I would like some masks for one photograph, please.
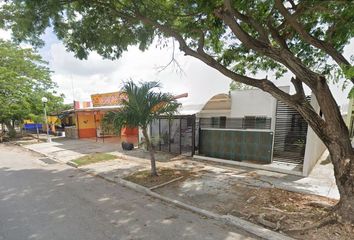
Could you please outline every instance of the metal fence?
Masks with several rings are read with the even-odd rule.
[[[160,117],[152,122],[150,126],[150,134],[153,145],[156,150],[178,154],[193,156],[195,147],[195,115],[188,115],[186,116]]]
[[[269,118],[261,116],[247,116],[243,118],[232,118],[220,117],[204,118],[200,118],[199,121],[199,127],[202,128],[215,128],[236,129],[271,129],[271,118]]]

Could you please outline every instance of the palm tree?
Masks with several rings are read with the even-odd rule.
[[[172,115],[176,112],[179,105],[172,95],[168,93],[161,93],[154,90],[160,89],[160,84],[157,82],[141,82],[137,85],[132,81],[128,81],[122,86],[121,92],[125,94],[127,98],[122,100],[122,107],[119,111],[107,113],[104,118],[104,124],[112,124],[119,132],[124,127],[140,127],[142,131],[148,149],[150,154],[151,164],[151,176],[158,176],[156,168],[155,154],[154,149],[148,134],[147,128],[150,123],[160,115]]]

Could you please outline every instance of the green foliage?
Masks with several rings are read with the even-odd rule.
[[[140,127],[144,128],[160,115],[172,115],[176,112],[179,105],[171,94],[158,92],[156,90],[160,88],[159,82],[142,82],[138,85],[131,81],[129,81],[124,84],[120,92],[126,93],[127,99],[122,101],[122,108],[117,112],[110,112],[105,115],[104,120],[104,125],[112,125],[120,132],[121,128],[126,127]]]
[[[239,90],[247,90],[254,89],[253,87],[248,85],[233,81],[229,84],[229,89],[230,91]]]
[[[255,74],[261,70],[275,72],[277,78],[282,76],[288,70],[285,66],[267,57],[261,52],[250,51],[245,45],[238,40],[229,28],[215,13],[223,5],[223,1],[194,0],[174,1],[157,0],[85,1],[27,0],[13,0],[3,5],[0,14],[0,26],[11,29],[15,40],[29,42],[37,46],[42,46],[43,42],[40,38],[47,27],[51,26],[56,34],[64,43],[69,50],[74,52],[78,58],[86,58],[90,51],[96,51],[101,55],[110,59],[119,58],[129,45],[139,45],[140,50],[145,50],[152,42],[155,37],[165,38],[171,35],[144,21],[144,19],[163,25],[179,33],[186,41],[188,46],[195,49],[198,45],[201,33],[205,34],[204,45],[204,50],[228,68],[240,74]],[[271,33],[270,27],[274,28],[280,36],[284,38],[291,52],[301,60],[306,66],[319,73],[336,78],[332,75],[342,70],[328,58],[328,54],[304,41],[294,29],[287,25],[281,25],[284,19],[278,10],[274,10],[274,0],[235,0],[231,2],[233,8],[238,10],[242,14],[252,19],[265,29],[273,47],[280,47],[279,43]],[[334,1],[313,0],[309,1],[298,1],[301,13],[299,20],[307,32],[321,40],[328,41],[340,52],[354,35],[354,5],[349,1]],[[250,36],[258,38],[260,34],[254,26],[246,21],[240,21],[240,25]],[[290,6],[290,0],[286,3]]]
[[[354,87],[352,87],[348,94],[348,98],[354,98]]]
[[[12,120],[21,121],[26,118],[38,116],[43,114],[43,105],[41,102],[41,98],[45,96],[48,100],[47,108],[49,113],[63,104],[63,96],[56,96],[53,90],[55,85],[50,78],[50,71],[45,65],[46,63],[42,60],[40,56],[30,49],[24,49],[10,42],[0,41],[0,122],[8,123],[12,121]]]

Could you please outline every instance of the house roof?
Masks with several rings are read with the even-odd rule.
[[[181,105],[178,111],[178,115],[191,115],[201,113],[213,112],[226,111],[230,111],[231,109],[231,99],[229,95],[227,94],[221,93],[223,94],[219,94],[215,95],[211,98],[204,104],[195,104]]]
[[[207,110],[231,110],[231,99],[229,95],[227,94],[218,94],[209,99],[207,103],[203,106],[202,111]]]
[[[204,105],[205,104],[190,104],[188,105],[181,105],[179,109],[178,110],[178,114],[181,115],[192,115],[197,113],[201,111]]]
[[[63,111],[64,112],[92,112],[102,110],[117,110],[121,108],[121,105],[113,105],[111,106],[105,106],[93,107],[89,107],[78,109],[71,109]]]

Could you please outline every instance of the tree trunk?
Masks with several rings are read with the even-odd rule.
[[[340,195],[340,200],[334,209],[339,221],[345,223],[354,224],[354,163],[353,165],[354,159],[353,151],[351,148],[348,152],[344,146],[347,145],[344,140],[339,142],[334,142],[327,147],[330,153],[331,160],[334,166],[334,171],[336,182]]]
[[[15,126],[10,123],[12,122],[7,121],[6,120],[5,125],[7,128],[9,132],[8,134],[10,138],[16,137],[16,131],[14,127]]]
[[[152,145],[148,135],[147,132],[146,128],[145,126],[142,130],[148,150],[150,154],[151,164],[151,176],[158,176],[156,166],[155,153]]]
[[[40,142],[39,131],[38,127],[38,123],[36,123],[36,131],[37,137],[37,141]],[[96,139],[96,141],[97,141],[97,140]]]
[[[0,143],[4,142],[3,141],[3,137],[5,133],[4,127],[4,123],[1,123],[1,127],[0,138]]]
[[[317,99],[319,105],[324,117],[325,123],[324,125],[317,125],[310,121],[309,124],[326,146],[328,149],[334,168],[334,174],[340,195],[340,200],[335,208],[335,212],[340,222],[354,224],[354,152],[352,147],[348,129],[342,117],[338,106],[327,84],[326,79],[322,78],[318,80],[318,84],[312,89]]]

